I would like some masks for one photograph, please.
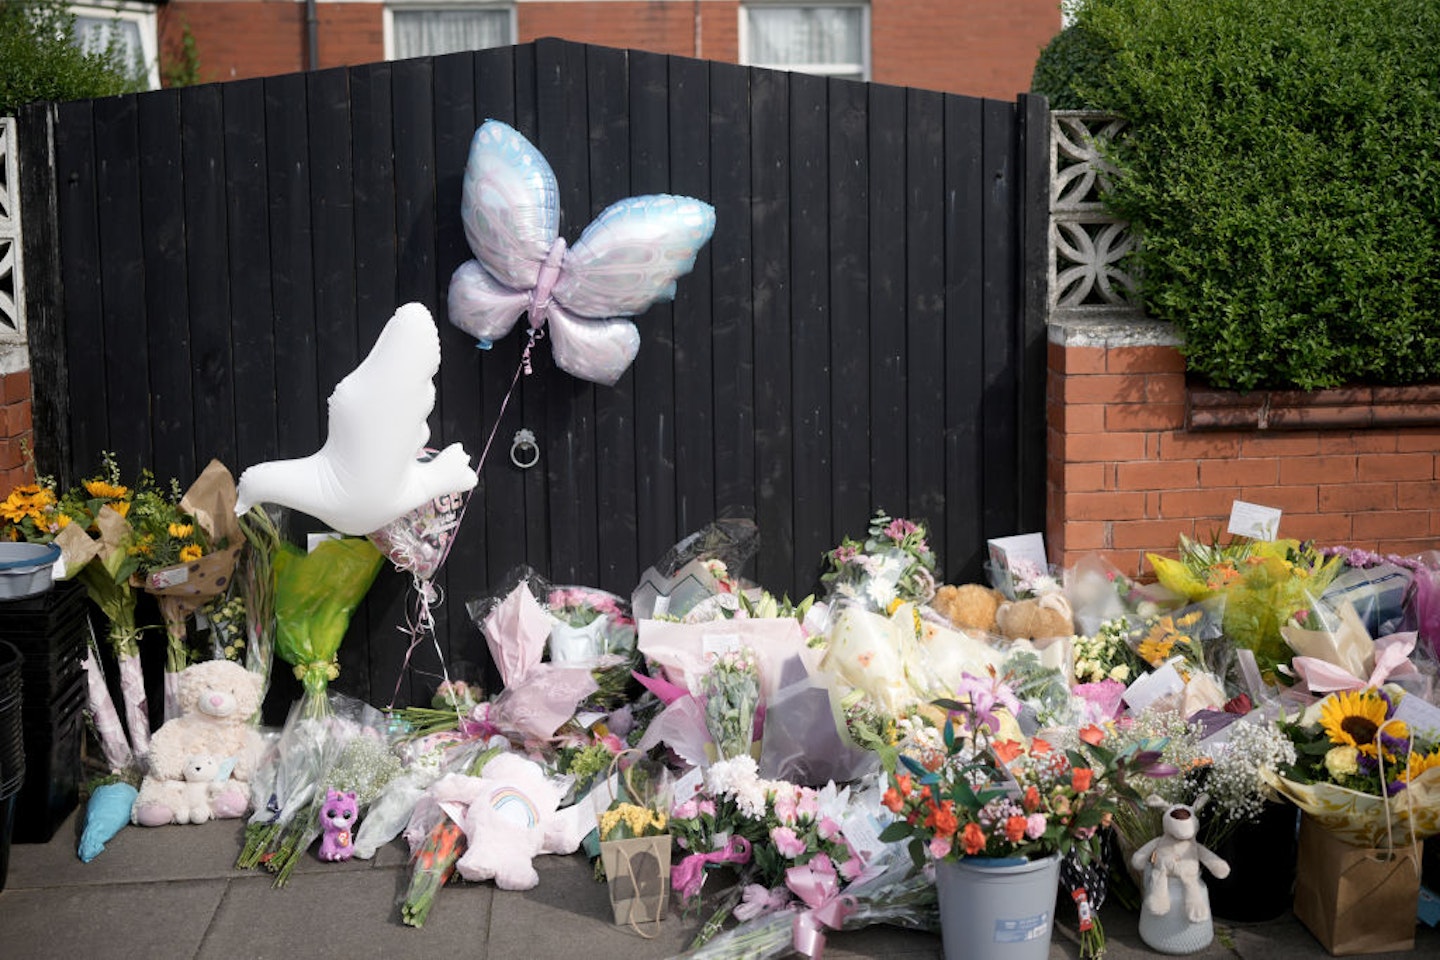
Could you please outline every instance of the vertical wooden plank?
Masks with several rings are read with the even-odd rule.
[[[756,69],[751,72],[752,197],[751,214],[755,337],[756,457],[759,482],[756,520],[763,537],[755,578],[773,591],[795,593],[794,478],[790,381],[793,375],[790,304],[790,114],[788,74]]]
[[[907,492],[905,432],[899,427],[907,421],[905,384],[906,230],[906,98],[904,88],[871,85],[869,153],[875,160],[870,166],[870,300],[870,506],[865,515],[838,518],[848,535],[858,537],[867,527],[870,513],[879,508],[897,516],[904,508]]]
[[[471,257],[460,218],[462,180],[470,141],[477,124],[475,109],[475,53],[464,53],[435,58],[433,65],[434,141],[436,188],[436,314],[443,356],[437,385],[440,401],[431,443],[436,449],[453,442],[463,442],[474,466],[486,435],[481,424],[481,356],[470,336],[448,322],[444,313],[450,277],[457,267]],[[465,613],[464,600],[484,593],[487,587],[483,517],[488,503],[484,488],[478,488],[471,493],[464,520],[452,537],[449,553],[435,581],[445,594],[462,602],[435,606],[435,630],[448,665],[481,664],[484,643]],[[423,692],[428,693],[437,679],[430,677]]]
[[[100,275],[106,348],[106,407],[109,420],[110,451],[115,454],[123,478],[136,478],[142,469],[155,467],[150,440],[150,407],[144,277],[141,235],[141,199],[137,157],[139,152],[135,96],[96,99],[93,112],[96,156],[96,212],[100,259],[95,265]],[[180,475],[180,483],[188,483],[189,477]]]
[[[1019,419],[1020,529],[1029,531],[1045,529],[1047,476],[1046,429],[1047,329],[1047,263],[1049,239],[1049,113],[1047,101],[1039,95],[1021,94],[1017,107],[1017,156],[1023,172],[1016,205],[1020,232],[1023,343],[1020,349],[1019,373],[1021,380]]]
[[[868,149],[868,85],[836,79],[829,84],[829,165],[830,253],[829,270],[831,363],[831,429],[832,467],[828,495],[832,504],[827,548],[835,546],[846,534],[855,535],[860,527],[845,528],[841,518],[864,518],[870,510],[869,333],[869,181],[871,160]]]
[[[465,527],[484,538],[486,567],[490,575],[483,592],[489,594],[504,576],[525,560],[527,545],[526,477],[510,462],[508,450],[523,417],[521,385],[515,380],[524,333],[519,332],[490,350],[477,351],[482,369],[480,420],[481,440],[477,447],[477,459],[484,451],[484,442],[493,434],[496,440],[479,468],[486,510],[482,514],[468,509]],[[476,126],[491,118],[516,124],[517,54],[524,49],[507,47],[477,52],[475,60]],[[490,666],[491,683],[498,683],[498,673]]]
[[[304,75],[293,74],[265,79],[266,149],[273,327],[275,334],[275,395],[271,414],[276,418],[278,457],[288,458],[308,455],[318,449],[324,435],[323,405],[329,389],[317,385],[317,345],[315,323],[307,106]],[[258,408],[247,415],[260,416]]]
[[[243,80],[223,85],[225,164],[229,185],[226,198],[230,280],[235,402],[238,413],[236,425],[237,462],[229,465],[232,471],[243,465],[275,458],[279,447],[276,419],[269,413],[276,393],[274,305],[271,294],[271,268],[267,203],[268,189],[265,131],[265,88],[262,80]]]
[[[1018,464],[1015,449],[1018,424],[1018,393],[1014,372],[1017,356],[1019,310],[1014,199],[1017,172],[1014,157],[1014,105],[987,99],[982,106],[983,180],[985,184],[983,266],[984,271],[983,316],[985,378],[995,382],[986,393],[982,419],[985,474],[983,492],[983,523],[986,538],[1024,532],[1018,529],[1017,492],[1019,488]]]
[[[716,230],[709,246],[711,269],[711,320],[710,347],[713,358],[715,500],[719,515],[754,517],[756,509],[754,371],[755,342],[752,318],[752,290],[751,225],[749,195],[751,175],[750,72],[743,67],[710,62],[710,198],[716,209]]]
[[[715,374],[711,352],[711,275],[712,251],[708,243],[698,254],[693,272],[678,280],[673,312],[675,383],[684,387],[675,391],[675,443],[676,447],[677,527],[682,536],[712,521],[716,515],[713,434],[715,419],[713,387]],[[709,72],[704,61],[673,56],[669,62],[671,171],[670,192],[710,201],[709,112]],[[646,318],[639,318],[643,331]]]
[[[792,573],[786,578],[792,596],[801,596],[818,589],[819,563],[831,543],[831,346],[829,311],[830,254],[828,83],[824,78],[798,74],[790,76],[789,165],[790,290],[792,358],[791,383],[794,541]]]
[[[980,581],[983,576],[985,530],[982,524],[984,455],[981,432],[986,386],[983,361],[983,264],[985,187],[982,166],[982,100],[948,95],[945,99],[945,311],[946,390],[945,395],[946,518],[946,551],[940,555],[942,581],[953,583]]]
[[[555,367],[547,375],[547,409],[540,441],[549,495],[550,521],[550,567],[552,579],[561,583],[593,583],[599,575],[594,436],[594,386]],[[556,174],[561,208],[561,235],[573,242],[589,222],[589,169],[585,82],[585,50],[581,45],[554,40],[540,40],[535,43],[538,116],[538,139],[534,141]]]
[[[74,101],[58,105],[55,132],[55,158],[58,186],[59,240],[61,265],[64,276],[64,354],[71,382],[86,388],[71,391],[68,426],[72,445],[66,452],[68,465],[74,479],[92,475],[101,450],[109,449],[106,387],[106,347],[100,274],[96,267],[100,260],[95,189],[94,133],[91,101]]]
[[[226,221],[226,181],[222,98],[219,84],[185,88],[180,93],[186,227],[186,252],[192,364],[192,390],[195,406],[197,464],[215,457],[226,463],[236,463],[233,357],[230,339],[229,251]]]
[[[156,361],[149,366],[150,424],[153,461],[146,464],[162,476],[172,476],[185,483],[197,473],[189,323],[187,308],[186,235],[182,167],[182,148],[178,91],[167,89],[137,98],[137,141],[144,145],[138,156],[141,200],[140,219],[148,351]]]
[[[60,221],[55,142],[57,107],[49,102],[24,106],[17,113],[17,136],[20,207],[24,228],[22,257],[27,269],[24,304],[32,377],[32,415],[37,473],[53,476],[62,490],[74,485],[68,458],[70,446],[69,414],[70,400],[70,377],[65,354],[64,286],[59,232]]]
[[[98,275],[101,310],[99,320],[103,328],[108,451],[115,453],[122,476],[128,480],[137,476],[141,468],[149,466],[147,363],[143,274],[141,270],[135,104],[134,96],[94,100],[92,117],[95,158],[95,224],[98,258],[86,267]],[[98,462],[99,450],[91,450],[88,456]]]
[[[541,571],[551,571],[548,467],[543,458],[544,445],[542,441],[542,461],[532,468],[518,472],[523,485],[523,514],[525,525],[522,561]],[[553,377],[544,372],[554,370],[549,350],[542,346],[534,351],[533,375],[523,376],[519,386],[519,406],[513,426],[507,422],[496,440],[497,454],[503,454],[509,465],[508,451],[517,430],[522,427],[530,429],[543,441],[544,424],[548,423],[547,398]],[[539,73],[535,43],[514,47],[515,69],[514,127],[534,143],[539,140],[538,102]],[[513,371],[524,344],[522,337],[515,337],[502,355]]]
[[[598,587],[627,597],[634,587],[643,564],[637,552],[637,515],[634,375],[627,373],[612,388],[597,387],[594,393],[599,553]],[[592,217],[612,203],[630,195],[628,85],[627,57],[624,51],[592,46],[586,50],[590,192]],[[642,340],[642,353],[648,336],[648,315],[637,318]]]
[[[647,568],[687,532],[678,530],[675,461],[674,311],[672,305],[663,303],[654,305],[643,317],[641,349],[632,367],[635,396],[636,424],[637,535],[640,566]],[[632,50],[629,59],[630,153],[631,191],[638,195],[667,192],[670,179],[669,155],[668,62],[664,56]]]
[[[944,397],[946,386],[944,363],[944,122],[942,94],[913,90],[908,93],[906,165],[906,282],[907,360],[905,376],[907,395],[906,444],[907,514],[928,524],[932,546],[943,558],[946,548],[943,514],[945,506],[944,445],[938,441],[944,434]]]

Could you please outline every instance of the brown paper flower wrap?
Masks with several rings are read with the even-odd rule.
[[[180,500],[179,506],[206,534],[213,550],[196,560],[134,574],[131,584],[156,597],[166,627],[167,649],[164,673],[165,719],[179,716],[178,690],[180,673],[187,667],[186,623],[194,612],[224,593],[229,588],[237,560],[245,540],[234,513],[236,498],[235,481],[229,470],[217,460],[212,460]]]

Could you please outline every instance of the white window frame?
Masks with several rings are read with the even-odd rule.
[[[488,3],[480,0],[407,0],[385,0],[382,24],[384,60],[395,60],[394,11],[401,10],[421,12],[438,11],[481,11],[490,12],[503,11],[507,13],[510,44],[515,44],[518,33],[518,20],[516,12],[516,3]]]
[[[149,89],[160,89],[160,69],[158,51],[158,26],[156,8],[153,4],[136,2],[132,0],[99,0],[99,2],[84,4],[69,4],[67,8],[69,12],[79,16],[103,20],[117,20],[136,23],[138,29],[142,56],[146,69],[146,77]]]
[[[761,63],[752,61],[749,38],[750,28],[749,12],[751,8],[785,7],[859,8],[861,12],[862,41],[861,46],[861,80],[869,81],[871,77],[871,5],[869,0],[833,0],[827,3],[820,0],[741,0],[738,6],[739,26],[739,62],[743,65],[791,71],[824,76],[841,74],[842,70],[833,64],[783,64]],[[853,65],[845,64],[847,68]]]

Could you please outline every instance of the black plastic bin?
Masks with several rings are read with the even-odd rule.
[[[9,855],[13,834],[14,817],[18,796],[26,779],[25,749],[23,731],[23,685],[22,674],[24,658],[16,647],[8,642],[0,641],[0,890],[4,889],[8,872]]]

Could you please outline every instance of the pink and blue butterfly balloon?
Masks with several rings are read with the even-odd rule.
[[[697,254],[713,233],[716,217],[712,206],[694,198],[662,194],[630,197],[608,206],[569,247],[559,233],[560,208],[556,177],[542,154],[522,135],[504,123],[489,119],[474,133],[462,187],[462,219],[473,258],[460,266],[452,276],[448,297],[449,321],[476,337],[483,349],[508,334],[522,315],[535,331],[547,326],[556,365],[578,378],[612,386],[632,363],[641,344],[638,328],[629,320],[658,301],[674,299],[677,279],[693,270]]]

